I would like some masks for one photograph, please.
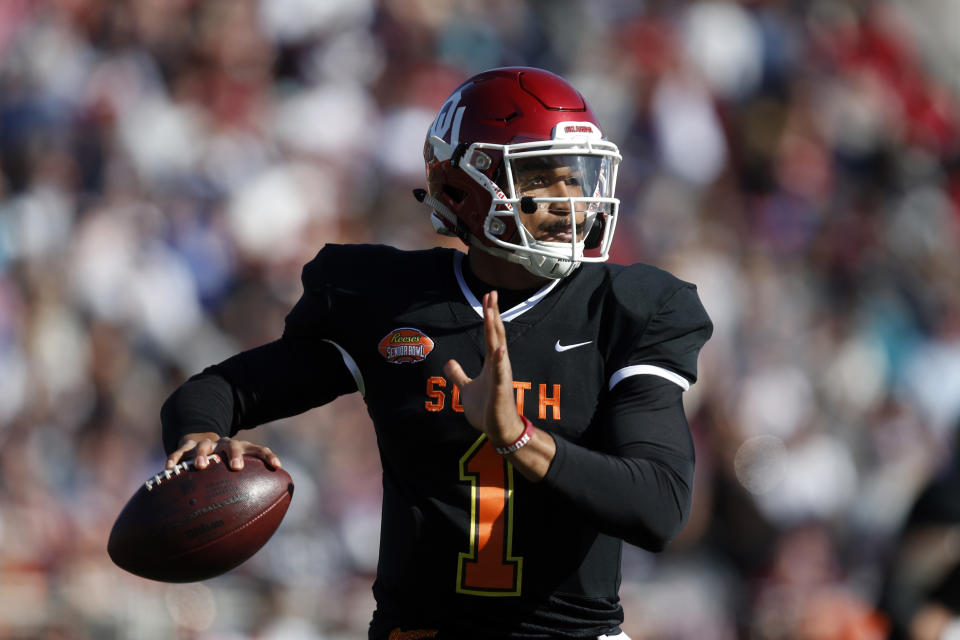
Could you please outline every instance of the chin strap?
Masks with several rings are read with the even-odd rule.
[[[413,194],[416,199],[427,206],[431,209],[431,222],[436,232],[441,235],[453,237],[459,237],[466,242],[466,238],[458,233],[463,229],[462,223],[448,207],[440,200],[430,195],[425,189],[418,188],[413,190]]]

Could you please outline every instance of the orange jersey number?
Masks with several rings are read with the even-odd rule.
[[[457,584],[457,592],[483,596],[520,596],[523,558],[513,556],[513,466],[495,451],[485,435],[481,435],[460,460],[460,479],[471,484],[471,518],[468,551],[459,553]]]

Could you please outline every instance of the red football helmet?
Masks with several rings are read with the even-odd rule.
[[[431,218],[438,233],[459,236],[465,243],[526,267],[531,273],[554,279],[570,275],[582,261],[603,261],[607,260],[620,202],[614,197],[617,170],[621,157],[616,145],[604,139],[592,113],[580,93],[559,76],[536,68],[510,67],[485,71],[467,80],[446,100],[427,134],[424,150],[428,188],[415,193],[433,212]],[[565,230],[547,235],[528,228],[531,214],[549,211]],[[550,184],[562,184],[562,188],[551,190]]]

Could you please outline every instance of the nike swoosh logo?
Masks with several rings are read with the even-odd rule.
[[[561,345],[559,339],[555,344],[555,350],[558,352],[562,352],[579,347],[591,344],[593,340],[574,344],[566,345]]]

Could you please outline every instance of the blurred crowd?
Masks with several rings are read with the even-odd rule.
[[[951,468],[960,413],[960,39],[960,4],[947,0],[3,0],[0,4],[0,637],[12,639],[184,638],[350,640],[365,637],[378,541],[380,478],[373,431],[359,398],[349,396],[250,436],[277,451],[297,484],[293,505],[278,534],[255,558],[227,576],[195,585],[162,585],[130,576],[112,566],[104,548],[114,518],[140,482],[162,466],[158,407],[179,383],[212,362],[279,337],[285,314],[300,294],[299,269],[327,242],[383,242],[406,248],[458,245],[433,234],[426,210],[410,194],[423,183],[422,142],[436,109],[458,82],[486,67],[520,64],[555,70],[581,90],[624,156],[618,192],[623,204],[613,260],[656,263],[697,284],[717,331],[701,355],[701,379],[685,397],[698,454],[694,511],[682,536],[663,555],[625,549],[622,595],[633,639],[881,639],[901,622],[882,602],[908,515],[922,487]]]

